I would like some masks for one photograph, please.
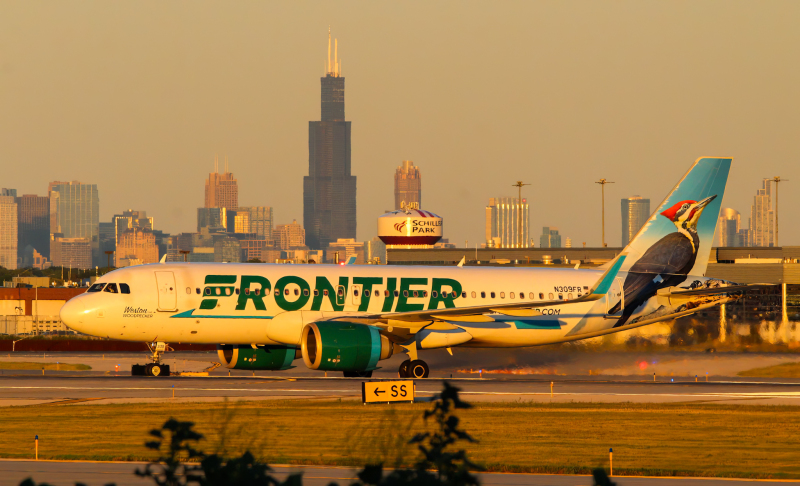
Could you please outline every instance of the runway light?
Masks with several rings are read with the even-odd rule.
[[[646,362],[645,361],[641,361],[639,364],[639,368],[642,370],[645,370],[647,367],[648,366]]]

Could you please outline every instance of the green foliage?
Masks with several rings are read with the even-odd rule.
[[[190,485],[207,486],[244,486],[249,485],[300,486],[302,483],[300,474],[290,475],[283,483],[271,476],[271,468],[265,464],[258,462],[248,450],[239,457],[226,459],[216,454],[207,454],[194,447],[204,436],[193,430],[193,422],[181,422],[171,418],[159,429],[152,430],[149,434],[156,439],[145,444],[147,448],[160,453],[160,457],[147,465],[144,469],[137,469],[136,476],[152,478],[157,486],[186,486]]]

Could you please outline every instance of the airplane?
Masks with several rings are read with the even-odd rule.
[[[689,315],[739,298],[750,287],[704,276],[732,159],[727,157],[698,158],[622,252],[604,266],[590,269],[571,268],[360,265],[313,265],[161,262],[118,269],[101,276],[86,292],[66,302],[59,315],[67,327],[92,336],[148,343],[152,363],[132,367],[132,375],[169,376],[169,367],[160,361],[170,342],[217,344],[220,361],[229,369],[260,370],[287,370],[299,358],[311,370],[342,372],[345,377],[367,377],[397,351],[408,354],[397,372],[403,378],[427,378],[431,369],[419,356],[421,351],[459,347],[525,347],[581,340]]]

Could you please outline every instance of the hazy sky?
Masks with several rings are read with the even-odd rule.
[[[302,177],[308,173],[308,121],[320,119],[320,86],[329,24],[338,40],[346,86],[346,118],[352,122],[352,168],[358,179],[358,238],[364,240],[376,235],[376,218],[393,205],[393,172],[403,159],[414,160],[423,174],[423,207],[445,217],[444,235],[460,245],[484,241],[484,209],[489,197],[516,195],[515,180],[532,183],[524,191],[532,205],[532,234],[538,237],[543,225],[555,225],[578,246],[600,244],[600,187],[592,182],[604,177],[617,183],[606,186],[607,242],[620,243],[620,198],[640,194],[656,206],[695,159],[703,155],[735,157],[723,205],[742,211],[744,225],[761,178],[780,175],[791,181],[781,186],[781,243],[800,245],[798,149],[800,134],[800,1],[374,2],[0,2],[0,186],[43,195],[50,180],[78,180],[99,185],[102,222],[126,208],[147,210],[159,229],[174,233],[196,229],[196,208],[203,205],[204,180],[213,166],[214,154],[227,155],[240,187],[240,205],[273,205],[277,224],[302,220]]]

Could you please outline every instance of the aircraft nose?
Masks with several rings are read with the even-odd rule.
[[[74,329],[84,322],[83,321],[86,311],[84,303],[80,301],[80,299],[73,298],[65,303],[60,310],[60,316],[61,320],[66,326]]]

